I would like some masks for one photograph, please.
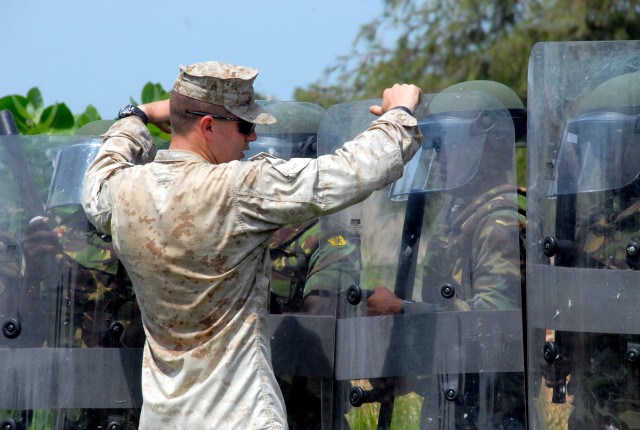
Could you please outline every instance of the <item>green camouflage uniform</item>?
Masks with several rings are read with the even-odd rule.
[[[272,260],[271,303],[271,313],[306,313],[335,316],[338,292],[357,282],[360,264],[359,257],[359,248],[351,237],[346,235],[337,222],[328,217],[314,219],[298,225],[282,228],[275,233],[270,245],[270,252]],[[277,379],[286,404],[288,425],[291,430],[309,430],[321,428],[321,387],[319,378],[313,378],[279,375]],[[310,306],[303,300],[310,295],[321,299]],[[346,428],[341,422],[340,428]]]
[[[512,285],[520,285],[521,268],[513,257],[514,250],[520,252],[517,248],[518,244],[514,242],[514,232],[520,232],[525,223],[524,215],[514,216],[516,208],[513,199],[515,192],[514,186],[500,186],[492,189],[475,199],[455,199],[448,214],[449,219],[440,226],[429,242],[423,265],[424,270],[422,296],[425,303],[433,304],[437,310],[475,310],[520,308],[520,290],[513,290]],[[455,288],[456,294],[453,300],[443,298],[439,288],[446,283],[450,284]],[[451,268],[447,273],[439,270],[444,267]]]
[[[572,358],[573,364],[567,389],[568,395],[575,395],[572,413],[569,420],[569,429],[599,428],[622,429],[640,429],[640,387],[636,381],[640,381],[640,366],[625,359],[628,342],[640,343],[640,335],[600,334],[582,334],[578,336],[573,335],[574,342]],[[620,202],[622,193],[589,210],[585,216],[579,218],[576,230],[578,245],[582,251],[583,267],[617,270],[638,270],[637,263],[627,260],[626,247],[631,240],[639,241],[640,237],[640,201],[636,198],[630,202]]]
[[[60,347],[120,347],[120,334],[133,318],[136,308],[132,285],[122,265],[114,254],[111,238],[97,231],[80,211],[68,217],[55,229],[64,249],[63,253],[56,256],[60,272],[59,285],[65,304],[60,307],[61,339]],[[119,322],[123,326],[112,326]]]
[[[132,285],[122,265],[114,254],[111,238],[97,231],[80,209],[65,217],[55,230],[63,248],[63,253],[56,255],[58,273],[57,290],[54,296],[43,300],[55,300],[60,297],[60,301],[55,307],[56,337],[53,341],[56,347],[67,348],[123,347],[121,336],[138,311],[136,304]],[[113,421],[123,422],[122,429],[136,429],[140,410],[110,409],[68,409],[59,411],[53,414],[53,428],[60,430],[106,428],[106,424]]]
[[[424,269],[422,296],[424,303],[413,305],[417,311],[472,311],[498,309],[519,309],[521,290],[524,284],[526,205],[526,200],[523,189],[518,189],[518,207],[513,199],[516,194],[516,186],[498,186],[476,198],[454,198],[446,215],[447,219],[438,228],[429,241],[423,265]],[[459,382],[460,392],[464,394],[455,402],[440,402],[442,385],[451,375],[438,375],[439,383],[427,377],[419,393],[425,396],[421,421],[423,428],[479,429],[488,427],[487,418],[494,428],[516,429],[525,428],[524,374],[503,374],[475,374],[453,375]],[[479,410],[485,402],[478,401],[484,389],[484,395],[493,398],[492,410],[483,412]],[[450,284],[455,290],[455,297],[445,299],[441,293],[441,286]],[[446,410],[454,407],[455,423],[437,418],[449,415]]]
[[[355,283],[360,264],[359,257],[359,250],[353,239],[347,236],[333,218],[317,218],[305,223],[280,229],[274,234],[270,246],[270,251],[272,262],[272,272],[271,291],[275,298],[275,306],[270,313],[295,312],[305,311],[317,314],[328,314],[335,315],[335,301],[329,298],[335,298],[339,287],[345,288]],[[303,300],[310,294],[328,298],[332,306],[323,306],[323,309],[304,309]]]

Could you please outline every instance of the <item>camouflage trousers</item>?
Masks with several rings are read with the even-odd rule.
[[[617,384],[612,378],[604,382],[602,375],[594,375],[577,373],[572,375],[568,387],[570,395],[574,393],[573,404],[573,410],[569,418],[568,429],[573,430],[590,428],[596,430],[640,430],[640,400],[638,396],[638,387],[628,387],[634,380],[636,386],[638,380],[630,377],[627,381],[618,380]],[[636,391],[632,394],[629,389]]]

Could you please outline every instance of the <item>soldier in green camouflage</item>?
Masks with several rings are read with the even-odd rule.
[[[270,252],[272,260],[271,305],[270,313],[303,314],[335,316],[339,290],[343,290],[350,285],[355,284],[359,266],[359,248],[351,237],[346,234],[337,221],[329,217],[322,217],[297,225],[280,229],[274,236],[270,245]],[[286,403],[289,428],[293,430],[321,429],[322,407],[320,379],[298,376],[278,375],[278,381]],[[335,416],[339,421],[344,418]]]
[[[318,315],[335,315],[336,297],[338,291],[337,280],[348,286],[356,281],[353,278],[358,271],[360,262],[359,249],[352,236],[347,236],[344,229],[334,217],[327,216],[282,228],[273,235],[269,248],[272,262],[271,303],[270,313],[274,314],[287,313],[304,313]],[[317,106],[308,103],[264,102],[265,109],[278,119],[278,123],[268,127],[259,126],[256,130],[258,138],[250,144],[250,150],[245,152],[245,158],[276,156],[283,159],[298,158],[315,158],[317,154],[317,130],[324,111]]]
[[[335,317],[339,291],[344,290],[351,284],[355,284],[360,265],[359,248],[354,238],[347,234],[336,218],[325,216],[279,229],[273,236],[269,247],[272,264],[270,314],[300,314]],[[247,158],[264,153],[285,159],[294,158],[315,158],[317,154],[317,130],[323,111],[314,105],[299,103],[275,102],[263,105],[268,111],[279,120],[274,126],[257,128],[258,139],[252,143]],[[321,383],[320,378],[291,375],[276,375],[285,400],[289,428],[293,430],[308,430],[321,429],[322,418]],[[304,347],[304,340],[300,339],[300,348]]]
[[[638,118],[640,111],[640,72],[619,75],[599,85],[582,102],[579,116],[567,121],[556,173],[557,178],[552,195],[558,201],[571,199],[573,203],[567,211],[556,209],[556,237],[564,230],[574,232],[561,243],[555,257],[555,265],[573,268],[597,275],[601,270],[622,271],[634,271],[640,268],[638,245],[640,241],[640,184],[638,180],[640,161]],[[640,369],[634,352],[640,344],[640,331],[633,326],[621,333],[597,325],[607,317],[600,315],[588,315],[588,311],[577,309],[582,320],[592,321],[590,329],[560,330],[555,332],[555,344],[560,349],[556,361],[540,362],[547,387],[557,389],[566,385],[567,402],[572,404],[568,425],[568,429],[640,429]],[[624,289],[613,271],[607,279],[612,285],[592,285],[601,292],[611,288]],[[636,316],[623,313],[614,317],[624,322],[632,320]],[[630,288],[638,286],[634,281]]]
[[[477,196],[469,195],[457,197],[452,201],[447,222],[441,225],[431,238],[423,263],[422,299],[425,303],[433,305],[437,310],[458,310],[517,309],[520,305],[520,290],[514,289],[512,285],[520,285],[523,265],[515,265],[513,253],[522,254],[513,242],[513,232],[525,231],[526,197],[524,188],[511,185],[497,185]],[[452,301],[442,297],[439,286],[449,284],[455,289],[456,294]],[[479,250],[478,254],[465,251],[470,249]],[[512,199],[518,194],[517,206]],[[441,271],[445,266],[450,268],[448,272]]]
[[[430,240],[424,262],[422,297],[424,303],[415,306],[424,306],[437,311],[451,310],[474,311],[520,308],[520,294],[524,279],[524,241],[515,241],[514,232],[524,232],[526,223],[524,205],[515,206],[513,200],[515,192],[514,186],[496,186],[482,196],[456,199],[460,209],[454,212],[447,227],[437,232]],[[524,375],[520,373],[500,374],[461,374],[459,401],[454,405],[456,429],[482,429],[490,422],[493,428],[525,429]],[[439,407],[424,401],[422,422],[440,415]],[[425,385],[423,393],[431,392],[427,397],[432,402],[442,394],[435,384]],[[492,400],[492,409],[483,416],[482,405],[483,390]],[[455,296],[450,300],[444,298],[440,289],[445,284],[455,289]],[[523,189],[518,188],[519,203],[524,203]],[[451,407],[447,402],[438,406],[444,408]],[[521,258],[514,259],[514,252]],[[469,248],[479,252],[468,252]]]
[[[281,229],[276,232],[270,245],[270,252],[272,260],[272,280],[271,284],[272,300],[271,313],[308,313],[316,315],[335,315],[337,291],[337,279],[348,285],[357,283],[354,277],[360,264],[358,248],[353,239],[346,235],[343,228],[331,217],[315,218],[305,223]]]
[[[567,395],[574,395],[573,411],[569,419],[569,429],[581,429],[589,427],[607,429],[640,429],[640,367],[625,359],[630,344],[640,344],[640,335],[594,334],[572,335],[573,342],[569,373],[570,380],[567,386]],[[589,210],[584,218],[585,225],[579,226],[576,232],[579,247],[583,254],[585,267],[604,268],[611,270],[638,270],[640,266],[637,258],[629,258],[627,248],[629,243],[640,243],[640,189],[634,184]]]
[[[416,179],[408,180],[400,187],[392,188],[392,196],[415,192],[439,192],[443,202],[442,209],[429,229],[430,233],[417,284],[421,286],[421,301],[401,300],[385,287],[377,287],[367,302],[368,314],[402,313],[406,314],[448,311],[476,311],[520,309],[525,268],[524,241],[526,205],[524,189],[515,186],[514,129],[517,139],[523,137],[526,123],[524,107],[518,97],[507,86],[489,81],[471,81],[452,86],[435,97],[429,108],[432,119],[426,118],[423,132],[425,139],[433,141],[433,162],[422,161],[432,170],[422,175],[415,173],[414,178],[421,177],[425,184],[420,187]],[[526,425],[524,386],[524,373],[476,373],[427,375],[408,382],[413,391],[423,396],[421,429],[524,429]],[[443,394],[445,387],[456,387],[455,399],[444,399]],[[508,116],[504,121],[492,117],[492,108]],[[482,93],[491,97],[464,96],[465,92]]]
[[[90,162],[97,152],[99,143],[80,143],[68,146],[59,152],[49,195],[48,216],[33,218],[25,230],[21,243],[25,262],[23,285],[29,293],[21,307],[42,316],[42,321],[55,322],[40,334],[40,347],[71,348],[141,348],[145,342],[143,333],[127,330],[133,320],[140,318],[131,282],[123,266],[116,256],[110,236],[101,233],[89,222],[74,192],[79,192],[86,163]],[[128,409],[66,409],[43,415],[38,412],[31,418],[40,425],[47,415],[52,427],[60,430],[106,428],[117,423],[119,429],[136,429],[140,410]],[[109,122],[96,122],[77,131],[79,135],[99,135]]]
[[[48,226],[48,218],[32,222],[26,230],[23,240],[26,264],[25,281],[32,284],[37,278],[48,286],[53,280],[54,290],[40,289],[38,298],[45,320],[54,321],[53,336],[43,336],[43,346],[65,348],[101,348],[142,347],[144,337],[127,336],[127,345],[123,334],[137,314],[137,307],[131,284],[123,267],[116,257],[109,237],[97,231],[88,221],[82,208],[64,216],[52,231]],[[122,429],[137,429],[138,410],[112,409],[68,409],[55,412],[51,418],[54,429],[90,429],[116,422],[120,423]],[[44,282],[44,277],[52,274],[36,273],[32,266],[38,267],[36,254],[41,253],[44,246],[60,247],[55,256],[56,267],[55,279]],[[47,306],[53,299],[58,303],[55,307]],[[50,316],[46,309],[54,310],[55,314]],[[58,242],[48,241],[47,237],[53,239],[52,234]],[[39,307],[34,303],[31,307]],[[37,298],[32,294],[31,299]]]
[[[22,242],[26,261],[25,279],[32,283],[52,274],[38,272],[44,264],[38,264],[36,255],[49,240],[50,247],[60,248],[55,255],[57,292],[62,301],[55,319],[57,328],[55,347],[68,348],[120,347],[122,333],[135,314],[135,300],[127,274],[115,255],[110,237],[100,233],[88,221],[80,207],[63,216],[52,231],[48,226],[48,218],[33,221],[27,228]],[[49,292],[41,291],[41,300],[48,300]]]

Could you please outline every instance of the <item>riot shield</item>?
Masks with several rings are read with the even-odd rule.
[[[98,232],[90,225],[77,199],[83,171],[95,155],[96,138],[71,136],[13,136],[0,136],[0,230],[2,262],[0,273],[0,321],[3,331],[0,341],[0,361],[4,364],[0,397],[0,426],[4,429],[137,428],[138,411],[141,405],[140,376],[143,334],[134,329],[137,312],[133,290],[127,276],[113,251],[109,237]],[[69,157],[60,156],[68,150],[76,155]],[[58,178],[52,186],[55,171]]]
[[[640,342],[640,317],[637,311],[640,279],[637,261],[640,226],[636,205],[640,198],[637,179],[640,172],[640,138],[638,132],[640,78],[636,72],[640,66],[640,43],[636,41],[619,42],[584,42],[542,43],[535,46],[531,54],[529,68],[529,188],[527,288],[528,378],[529,428],[589,428],[625,429],[640,428],[640,364],[637,360]]]
[[[524,424],[524,378],[518,210],[514,163],[514,129],[508,110],[492,97],[481,92],[451,95],[423,95],[423,104],[417,113],[424,140],[421,149],[405,168],[404,176],[394,184],[374,193],[365,201],[338,214],[360,243],[362,266],[358,285],[351,286],[339,303],[336,339],[336,384],[346,383],[349,389],[337,393],[336,404],[347,405],[346,418],[352,429],[373,424],[379,428],[481,428],[507,424],[520,429]],[[376,118],[366,110],[375,100],[329,107],[319,135],[319,152],[329,153],[367,127]],[[432,111],[439,97],[441,102],[491,107],[455,113]]]
[[[347,239],[343,229],[334,217],[319,217],[303,223],[284,227],[275,233],[269,245],[272,267],[270,291],[271,296],[269,321],[271,333],[272,361],[275,373],[285,401],[290,429],[331,429],[335,343],[335,321],[337,296],[342,284],[354,283],[348,277],[357,274],[358,247]],[[312,103],[268,101],[258,102],[278,120],[274,125],[256,127],[257,140],[251,142],[245,158],[249,160],[269,156],[287,160],[295,158],[309,159],[316,158],[318,126],[325,110]]]
[[[2,429],[137,428],[138,409],[142,402],[139,384],[142,350],[132,328],[136,307],[131,284],[113,252],[109,237],[100,234],[90,225],[79,204],[78,197],[84,170],[95,155],[99,139],[90,137],[58,136],[11,136],[0,136],[0,173],[3,185],[0,195],[1,232],[3,245],[0,314],[3,330],[0,345],[1,360],[5,365],[0,403],[0,420]]]

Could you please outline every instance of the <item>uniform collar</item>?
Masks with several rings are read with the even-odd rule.
[[[186,150],[159,150],[156,156],[154,161],[159,162],[184,161],[188,161],[201,162],[205,163],[210,164],[209,162],[199,155],[194,152]]]

